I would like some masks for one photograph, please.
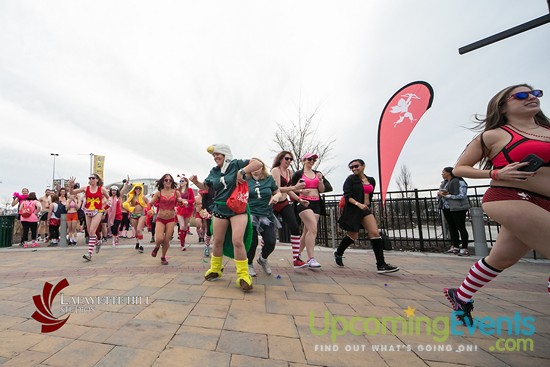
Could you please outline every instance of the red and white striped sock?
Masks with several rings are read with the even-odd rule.
[[[93,252],[95,246],[97,242],[97,237],[95,236],[89,236],[88,249],[88,253],[91,255]]]
[[[290,239],[292,250],[293,256],[293,260],[295,260],[299,257],[300,253],[300,236],[298,235],[290,235]]]
[[[548,279],[547,289],[549,296],[550,294],[550,276]]]
[[[460,299],[465,302],[469,302],[475,293],[482,287],[488,283],[501,273],[503,271],[494,268],[487,264],[483,258],[472,266],[466,278],[458,289],[457,294]]]

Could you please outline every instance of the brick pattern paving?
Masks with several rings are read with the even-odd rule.
[[[291,367],[314,366],[519,366],[546,365],[550,359],[550,298],[546,291],[549,261],[524,261],[509,269],[480,291],[476,297],[474,317],[513,317],[516,312],[534,317],[536,331],[528,337],[533,341],[533,351],[495,351],[499,336],[470,333],[463,327],[464,336],[452,335],[445,341],[434,341],[434,335],[425,324],[420,333],[392,332],[383,327],[377,332],[365,333],[363,321],[391,317],[405,317],[405,309],[414,309],[415,317],[442,318],[449,320],[450,307],[442,293],[443,286],[458,286],[475,259],[446,255],[387,252],[388,261],[401,267],[401,272],[385,275],[376,274],[372,251],[348,251],[344,260],[345,268],[336,267],[329,249],[317,249],[316,257],[323,265],[321,270],[291,269],[291,247],[281,246],[270,257],[273,276],[266,276],[257,264],[253,291],[245,294],[235,285],[235,268],[231,259],[224,258],[225,274],[217,282],[204,282],[203,275],[209,264],[202,256],[202,246],[195,244],[183,253],[176,244],[168,251],[169,266],[160,266],[160,259],[150,257],[152,246],[147,244],[145,254],[138,254],[128,240],[116,249],[106,244],[90,263],[81,259],[86,247],[24,249],[16,248],[0,249],[0,364],[27,366],[212,366],[281,366]],[[63,310],[58,294],[51,309],[57,317],[70,319],[58,330],[50,334],[40,333],[40,324],[30,317],[36,309],[31,298],[41,293],[45,281],[55,284],[66,277],[71,285],[63,290],[66,299],[100,297],[141,297],[137,304],[81,304],[81,310]],[[505,334],[511,348],[518,338]],[[343,330],[355,316],[354,330]],[[456,353],[462,347],[476,350]],[[337,316],[333,329],[330,323]]]

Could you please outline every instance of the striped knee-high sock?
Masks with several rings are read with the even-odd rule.
[[[298,235],[290,235],[290,238],[293,256],[293,260],[295,260],[299,257],[300,253],[300,236]]]
[[[501,273],[503,271],[491,267],[483,258],[473,265],[469,271],[467,276],[457,291],[458,297],[465,302],[469,302],[475,293],[482,287],[488,283]]]
[[[548,279],[547,288],[548,293],[550,296],[550,276]]]
[[[205,238],[205,243],[208,247],[209,245],[210,247],[211,241],[212,236],[206,235]]]
[[[89,238],[88,249],[88,253],[91,255],[93,252],[95,246],[97,242],[97,237],[95,236],[90,236]]]

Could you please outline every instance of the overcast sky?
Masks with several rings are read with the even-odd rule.
[[[474,135],[470,130],[475,112],[484,114],[488,100],[506,85],[527,82],[548,92],[541,105],[549,113],[545,99],[550,98],[550,23],[462,56],[457,48],[549,13],[546,0],[493,0],[475,1],[451,0],[263,1],[259,0],[175,1],[49,1],[1,0],[0,5],[0,121],[3,141],[0,146],[0,204],[24,186],[40,194],[52,183],[53,153],[57,153],[55,178],[67,178],[72,175],[85,184],[89,170],[91,153],[105,156],[105,182],[114,182],[126,177],[159,177],[166,172],[196,174],[203,180],[214,163],[205,148],[212,143],[227,143],[237,158],[259,157],[271,164],[276,146],[272,139],[278,123],[287,124],[297,119],[299,105],[305,115],[317,110],[318,138],[321,142],[335,137],[333,159],[323,165],[336,167],[329,178],[338,193],[346,176],[348,160],[359,157],[367,161],[366,173],[377,178],[377,127],[382,109],[396,90],[411,81],[423,80],[434,86],[434,103],[413,131],[397,163],[396,173],[403,164],[410,169],[414,186],[420,188],[438,187],[442,167],[454,164],[461,151]],[[389,190],[396,189],[395,172]]]

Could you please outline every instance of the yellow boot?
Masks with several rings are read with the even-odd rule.
[[[252,279],[248,272],[248,260],[247,259],[243,260],[234,260],[235,262],[237,278],[236,282],[238,286],[240,286],[243,291],[248,291],[253,288],[252,283]]]
[[[205,279],[209,281],[212,281],[222,277],[223,267],[222,263],[223,257],[224,256],[217,257],[212,255],[211,258],[211,264],[210,268],[205,274]]]

